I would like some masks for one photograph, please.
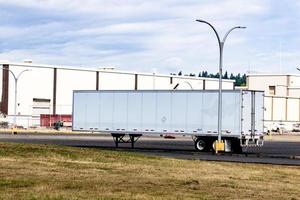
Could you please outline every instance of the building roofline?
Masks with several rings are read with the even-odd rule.
[[[8,65],[20,67],[25,67],[44,68],[52,69],[54,68],[66,70],[73,70],[91,72],[110,73],[115,73],[124,74],[135,75],[135,74],[147,76],[152,76],[155,74],[154,73],[149,73],[130,71],[126,71],[111,69],[104,69],[109,67],[101,67],[97,68],[89,67],[91,68],[85,67],[56,65],[41,64],[29,63],[5,62],[1,61],[0,60],[0,65]],[[157,74],[155,73],[156,78],[157,77],[169,77],[186,79],[195,80],[204,80],[213,81],[220,80],[217,78],[195,77],[189,76],[168,75],[164,74]],[[228,79],[224,79],[221,81],[225,82],[229,82],[233,83],[236,81]]]
[[[289,86],[286,88],[291,89],[300,89],[300,86]]]
[[[268,74],[267,73],[265,74],[246,74],[247,78],[249,76],[293,76],[300,77],[300,74],[270,74],[272,73]]]

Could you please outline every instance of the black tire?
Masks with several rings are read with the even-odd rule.
[[[204,151],[208,152],[206,151],[211,151],[212,147],[212,143],[209,139],[201,137],[200,137],[196,139],[194,145],[195,145],[195,149],[198,151],[204,152]]]
[[[201,138],[197,138],[194,144],[195,144],[195,149],[198,151],[205,151],[207,145],[205,140]]]

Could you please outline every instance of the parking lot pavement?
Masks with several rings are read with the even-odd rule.
[[[164,156],[181,159],[209,160],[220,161],[262,163],[277,164],[300,165],[300,135],[273,135],[272,137],[267,136],[264,146],[260,148],[252,148],[244,149],[244,154],[229,154],[213,155],[212,153],[202,152],[198,152],[194,150],[194,144],[191,137],[178,137],[175,139],[166,139],[156,136],[146,136],[141,138],[135,145],[135,149],[131,149],[129,144],[120,144],[120,150],[133,151],[150,155]],[[19,142],[24,143],[51,144],[92,148],[107,149],[115,149],[115,145],[112,138],[108,134],[104,135],[96,134],[57,134],[22,133],[15,135],[2,133],[0,136],[0,142]]]
[[[300,142],[300,133],[291,133],[287,134],[281,134],[283,135],[277,134],[267,135],[263,138],[265,138],[265,141],[283,141],[296,142]]]

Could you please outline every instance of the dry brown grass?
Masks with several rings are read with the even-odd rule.
[[[22,144],[0,143],[0,199],[300,199],[300,167],[295,167],[249,164],[180,160],[156,157],[146,156],[140,154],[116,151],[107,151],[95,149],[90,149],[54,146]]]

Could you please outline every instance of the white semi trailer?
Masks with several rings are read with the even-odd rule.
[[[73,120],[72,127],[74,131],[85,131],[97,133],[109,133],[112,135],[117,148],[120,142],[130,142],[133,148],[135,142],[144,134],[156,134],[163,135],[167,134],[182,135],[188,135],[192,136],[196,149],[200,151],[208,151],[213,149],[214,143],[217,139],[218,94],[218,90],[146,90],[114,91],[74,91],[73,96]],[[243,147],[263,145],[263,119],[264,107],[263,92],[258,91],[224,90],[223,95],[222,126],[222,138],[225,143],[225,151],[241,152]],[[129,140],[124,139],[124,135],[129,135]]]

